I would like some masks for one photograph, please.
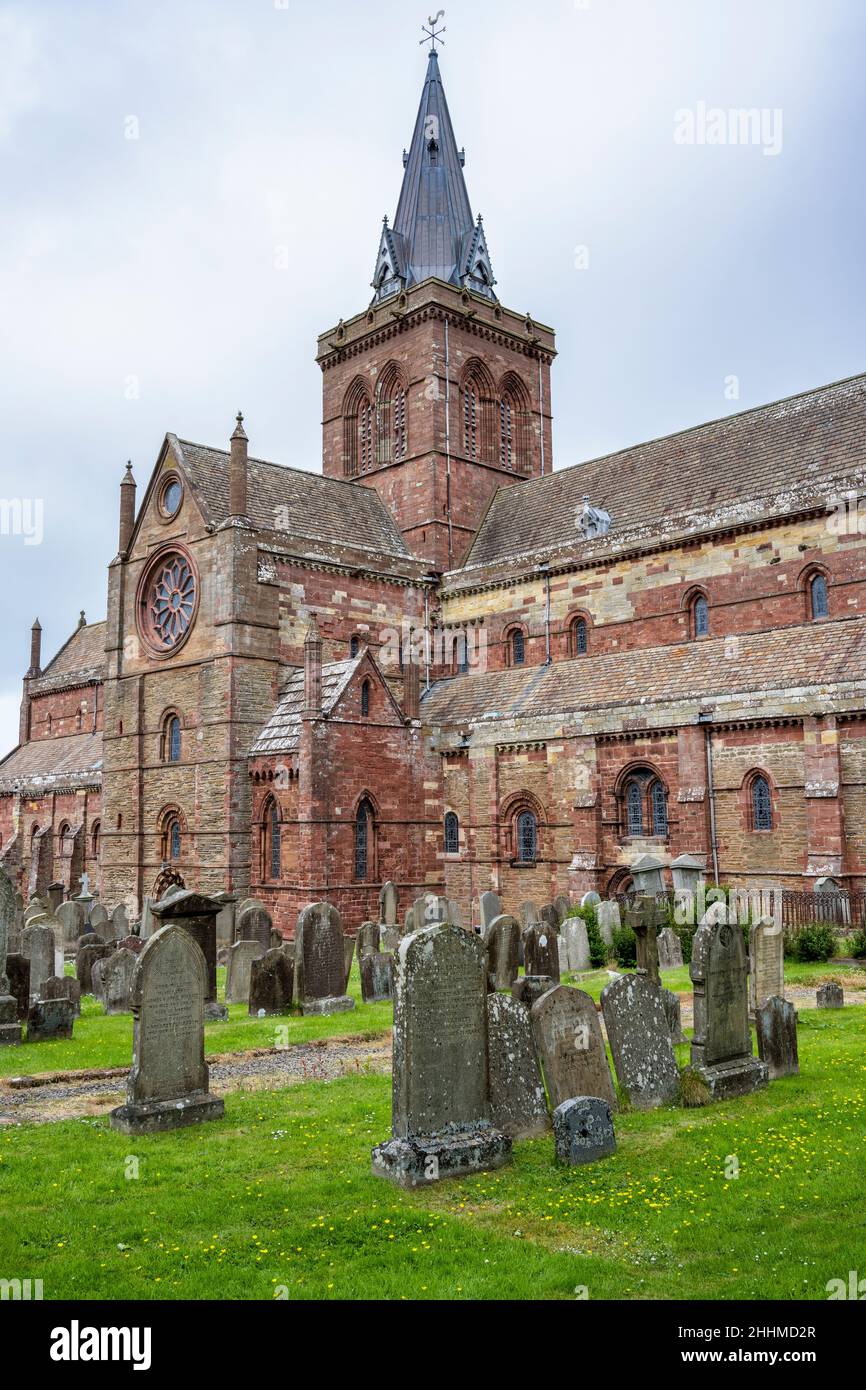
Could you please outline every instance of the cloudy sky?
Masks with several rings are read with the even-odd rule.
[[[382,214],[393,215],[426,63],[418,38],[429,7],[341,0],[0,0],[0,402],[2,413],[0,507],[0,751],[13,745],[31,621],[40,615],[47,661],[85,610],[91,620],[105,616],[105,569],[117,546],[117,488],[127,457],[144,485],[166,431],[222,446],[241,406],[255,454],[316,471],[320,452],[320,373],[313,360],[317,332],[366,307]],[[474,210],[483,212],[501,300],[556,327],[560,357],[554,368],[555,465],[562,465],[862,371],[864,304],[864,2],[853,0],[447,0],[442,70]],[[728,112],[762,112],[753,141],[731,143]]]

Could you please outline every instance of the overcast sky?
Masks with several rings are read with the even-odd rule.
[[[319,470],[321,375],[313,360],[318,332],[367,307],[382,214],[393,215],[426,65],[418,37],[429,7],[341,0],[0,0],[0,280],[2,447],[0,500],[24,502],[22,534],[0,534],[0,753],[13,745],[32,619],[43,621],[45,663],[68,635],[83,607],[92,621],[105,615],[106,566],[117,549],[117,483],[131,457],[141,496],[166,431],[224,447],[240,406],[255,455]],[[501,301],[556,327],[560,357],[553,368],[554,452],[556,467],[864,371],[864,68],[866,3],[849,0],[448,0],[441,68],[474,211],[483,213]],[[760,109],[766,122],[755,143],[719,143],[713,110]]]

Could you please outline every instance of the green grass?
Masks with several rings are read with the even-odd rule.
[[[825,979],[837,979],[846,988],[866,988],[866,966],[851,966],[833,962],[801,964],[785,961],[785,979],[787,984],[809,988],[817,988]],[[589,972],[580,976],[568,975],[567,981],[574,984],[598,1002],[602,989],[611,981],[607,969],[620,970],[613,962],[609,967]],[[665,971],[662,976],[662,986],[676,993],[691,993],[693,987],[689,974],[688,965],[675,970]]]
[[[391,1002],[362,1005],[357,960],[352,968],[348,991],[356,1000],[355,1010],[321,1017],[294,1014],[260,1019],[250,1018],[245,1005],[229,1005],[229,1022],[208,1024],[205,1029],[205,1050],[207,1055],[272,1047],[280,1043],[302,1043],[330,1037],[367,1036],[385,1033],[392,1027],[393,1011]],[[46,1071],[130,1066],[133,1029],[131,1015],[105,1015],[102,1006],[90,995],[82,999],[82,1016],[74,1022],[74,1038],[0,1049],[0,1076],[31,1075]],[[218,969],[218,998],[224,999],[225,968]],[[288,1029],[288,1037],[278,1033],[277,1029]]]
[[[385,1076],[361,1075],[269,1092],[228,1095],[225,1118],[201,1128],[134,1140],[113,1133],[104,1118],[0,1130],[0,1276],[43,1279],[45,1298],[271,1298],[282,1289],[289,1298],[462,1298],[571,1299],[585,1285],[591,1298],[824,1299],[826,1282],[863,1267],[866,1242],[862,1196],[866,1174],[866,1008],[835,1013],[800,1012],[800,1078],[787,1078],[755,1096],[691,1111],[671,1109],[617,1116],[617,1155],[585,1168],[557,1169],[550,1138],[517,1144],[510,1168],[405,1194],[370,1174],[370,1147],[390,1134],[390,1080]],[[130,1155],[139,1161],[138,1180],[126,1179]],[[734,1156],[740,1177],[725,1177]]]

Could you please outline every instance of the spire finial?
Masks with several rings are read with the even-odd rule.
[[[242,440],[246,440],[247,437],[243,427],[243,416],[240,410],[238,410],[236,418],[236,426],[231,438]]]
[[[445,11],[441,8],[437,13],[435,17],[428,17],[428,23],[429,27],[422,25],[422,30],[426,37],[419,42],[422,46],[429,38],[430,44],[430,53],[435,56],[437,43],[444,45],[444,40],[439,36],[446,31],[445,25],[441,29],[437,30],[437,25],[440,19],[444,18]]]

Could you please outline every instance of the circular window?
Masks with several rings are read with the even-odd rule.
[[[142,636],[151,648],[162,653],[172,652],[180,647],[188,635],[194,620],[198,599],[198,584],[191,558],[180,550],[172,550],[159,555],[146,572],[139,593],[139,624]]]
[[[160,507],[164,515],[168,517],[174,517],[180,508],[183,492],[182,484],[177,476],[171,475],[164,484],[160,496]]]

